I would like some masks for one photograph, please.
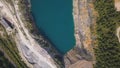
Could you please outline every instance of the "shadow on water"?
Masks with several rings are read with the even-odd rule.
[[[35,24],[36,20],[36,17],[35,19],[34,13],[31,12],[31,16],[32,14],[31,19],[33,23],[32,24],[33,26],[35,31],[32,33],[32,34],[36,35],[34,34],[39,35],[43,37],[43,40],[47,41],[47,44],[50,45],[51,49],[50,47],[51,50],[55,50],[55,54],[56,53],[53,57],[52,53],[50,53],[48,49],[46,47],[42,46],[49,54],[52,58],[56,61],[55,59],[59,59],[57,60],[61,62],[60,65],[61,63],[62,67],[63,68],[65,67],[64,63],[65,65],[64,60],[64,54],[66,54],[62,52],[56,47],[55,46],[55,45],[49,38],[42,29],[43,28],[38,27],[36,23]],[[58,63],[58,62],[57,61],[57,63]]]
[[[43,36],[45,40],[46,40],[53,46],[54,46],[55,49],[62,55],[66,54],[62,52],[61,52],[50,39],[47,35],[43,30],[43,29],[38,26],[37,25],[36,23],[33,24],[36,24],[34,25],[38,27],[36,27],[37,29],[37,34],[39,34]],[[36,21],[36,19],[33,12],[32,14],[34,21],[35,23]]]

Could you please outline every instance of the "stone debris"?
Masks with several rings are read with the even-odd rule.
[[[18,6],[18,0],[10,0],[12,1],[14,5],[12,6],[8,4],[3,0],[0,0],[0,6],[3,6],[2,11],[0,13],[1,13],[3,17],[5,17],[10,20],[13,24],[14,25],[14,29],[17,31],[14,37],[15,40],[17,44],[18,49],[20,53],[19,53],[22,58],[22,59],[27,65],[28,66],[30,67],[28,68],[57,68],[57,67],[54,61],[51,56],[47,53],[47,51],[42,48],[41,45],[40,46],[31,35],[28,30],[25,26],[24,23],[26,23],[22,20],[20,14],[21,16],[21,13]],[[5,28],[7,29],[9,27],[4,20],[5,19],[2,19],[2,23]]]
[[[87,0],[73,0],[73,8],[74,6],[73,10],[73,14],[75,26],[75,31],[76,45],[73,49],[66,54],[64,58],[65,60],[65,67],[68,68],[93,68],[93,64],[92,66],[93,62],[91,61],[92,59],[92,43],[91,34],[91,30],[90,28],[92,24],[92,16],[91,18],[92,14],[92,9],[89,5],[89,2],[91,1]],[[82,65],[83,64],[85,65]]]

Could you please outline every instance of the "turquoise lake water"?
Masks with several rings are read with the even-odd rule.
[[[32,6],[32,12],[34,16],[35,20],[35,21],[37,25],[40,30],[44,31],[45,36],[51,41],[54,45],[61,53],[65,53],[74,47],[75,43],[74,32],[74,25],[73,21],[72,10],[73,6],[72,5],[72,0],[31,0]]]

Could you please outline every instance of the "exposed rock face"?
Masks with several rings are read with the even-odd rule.
[[[76,42],[76,46],[64,56],[65,63],[65,67],[68,68],[93,68],[93,55],[94,57],[93,52],[92,41],[93,41],[91,37],[92,37],[91,32],[91,27],[93,23],[93,18],[92,20],[93,12],[92,13],[93,9],[92,0],[73,0],[73,12],[75,27],[75,34]]]
[[[35,36],[30,33],[28,28],[25,25],[27,22],[23,20],[23,16],[22,18],[23,15],[21,11],[20,12],[20,8],[19,1],[21,0],[8,0],[14,5],[10,5],[10,3],[7,3],[6,0],[0,0],[0,6],[2,10],[0,10],[0,12],[1,18],[5,17],[8,20],[15,26],[13,27],[15,28],[11,29],[11,34],[14,34],[13,37],[14,38],[19,51],[19,53],[22,59],[27,65],[30,68],[61,68],[62,65],[59,65],[58,64],[57,62],[62,63],[59,61],[56,62],[54,61],[57,60],[57,54],[55,51],[50,53],[55,54],[51,56],[42,46],[45,46],[46,44],[46,49],[48,49],[49,51],[50,47],[51,44],[48,44],[44,42],[48,42],[42,38],[40,41],[41,36],[40,38],[39,36],[37,40],[36,40]],[[3,26],[6,23],[7,24],[2,18],[2,20]],[[7,25],[4,26],[5,28],[6,29],[7,29],[9,25],[5,26]],[[52,49],[51,51],[55,50],[51,48]],[[23,5],[22,3],[21,5]],[[54,57],[55,55],[55,59]],[[8,34],[8,31],[7,32]]]
[[[119,10],[120,12],[120,0],[115,0],[115,6],[118,12]]]

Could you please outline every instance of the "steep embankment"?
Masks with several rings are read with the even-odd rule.
[[[73,14],[74,18],[75,30],[76,46],[70,51],[66,54],[64,58],[65,60],[65,62],[66,68],[87,68],[88,65],[89,68],[93,68],[93,48],[92,50],[93,46],[92,48],[93,42],[91,41],[93,41],[91,32],[91,28],[94,24],[93,21],[94,23],[93,14],[94,8],[92,2],[92,0],[73,0]]]
[[[8,1],[11,3],[6,3],[6,1],[0,1],[0,5],[2,8],[1,12],[1,16],[5,18],[9,21],[10,21],[11,24],[15,26],[14,27],[12,30],[12,27],[10,31],[7,26],[6,28],[5,26],[6,30],[8,30],[7,33],[12,34],[14,33],[13,37],[15,40],[20,53],[19,53],[25,63],[31,68],[42,68],[40,67],[45,68],[57,68],[58,64],[54,61],[52,56],[50,56],[46,50],[41,47],[43,44],[42,42],[42,44],[37,42],[34,38],[36,37],[32,35],[31,34],[28,29],[27,29],[25,25],[27,22],[23,20],[23,14],[21,13],[19,5],[20,5],[19,2],[21,0],[10,0],[12,1]],[[55,54],[55,52],[52,53]],[[7,22],[2,22],[5,23]],[[59,66],[60,67],[63,65]],[[49,47],[49,44],[48,45]],[[56,59],[57,61],[57,58]]]

